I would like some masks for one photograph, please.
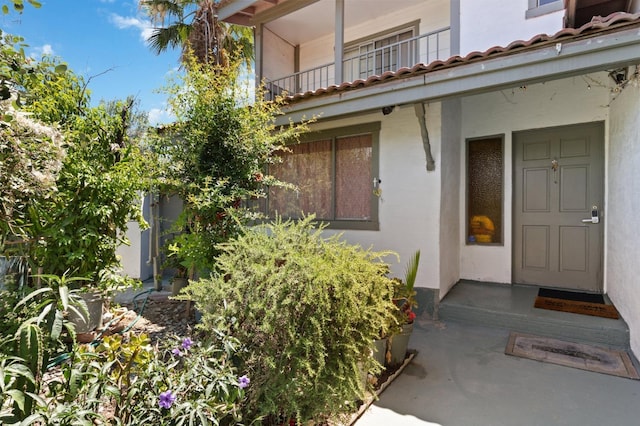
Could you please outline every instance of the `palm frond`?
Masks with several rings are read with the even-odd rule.
[[[413,291],[417,275],[420,257],[420,250],[417,250],[410,259],[407,265],[405,273],[405,281],[406,287],[409,292]]]
[[[150,49],[156,54],[160,54],[170,48],[174,48],[181,47],[188,38],[190,27],[187,25],[182,23],[178,23],[167,27],[154,29],[151,35],[147,40],[147,43]]]

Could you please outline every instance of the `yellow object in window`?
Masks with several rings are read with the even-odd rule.
[[[495,232],[495,227],[493,221],[488,217],[484,215],[477,215],[471,217],[470,224],[470,232],[475,238],[476,242],[484,243],[488,243],[492,242],[492,239]]]

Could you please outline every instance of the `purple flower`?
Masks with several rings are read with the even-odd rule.
[[[172,349],[172,354],[175,356],[181,356],[179,357],[183,356],[183,354],[180,350],[179,348],[176,348]]]
[[[238,385],[239,388],[243,389],[249,386],[250,382],[250,379],[246,376],[248,375],[244,375],[239,378]]]
[[[175,401],[177,396],[173,394],[171,390],[169,390],[164,392],[160,393],[159,400],[159,406],[162,408],[169,409]]]
[[[187,337],[182,340],[181,347],[185,350],[189,350],[193,344],[194,343],[191,339]]]

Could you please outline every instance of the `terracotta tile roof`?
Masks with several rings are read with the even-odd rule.
[[[453,56],[443,61],[437,60],[428,64],[420,63],[410,67],[404,67],[394,71],[388,71],[378,75],[373,75],[365,79],[360,79],[353,81],[301,93],[292,94],[284,98],[287,103],[292,103],[308,98],[370,86],[394,79],[410,77],[438,70],[462,65],[501,56],[515,54],[525,50],[530,50],[567,40],[576,40],[594,36],[628,27],[640,26],[640,13],[633,14],[621,12],[617,12],[605,17],[594,17],[592,21],[576,29],[572,28],[565,28],[552,35],[542,34],[537,35],[526,41],[520,40],[512,42],[507,47],[495,46],[481,52],[475,51],[463,56]]]

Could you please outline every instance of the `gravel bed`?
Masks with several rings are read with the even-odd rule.
[[[116,307],[103,314],[103,329],[89,333],[78,334],[78,342],[83,343],[89,343],[102,336],[106,336],[127,331],[136,334],[147,334],[153,344],[175,337],[181,338],[194,335],[195,329],[195,312],[193,308],[188,310],[187,302],[169,299],[171,293],[165,292],[153,292],[148,295],[147,303],[144,303],[144,296],[139,299],[136,306],[131,301],[121,302]]]
[[[169,299],[169,295],[155,295],[151,294],[140,316],[130,330],[134,333],[140,334],[144,333],[149,335],[153,344],[174,336],[183,337],[192,335],[196,322],[193,308],[188,312],[187,302],[183,301],[178,301]],[[127,308],[126,318],[124,327],[128,327],[135,319],[138,316],[132,304],[124,304],[121,309]]]

